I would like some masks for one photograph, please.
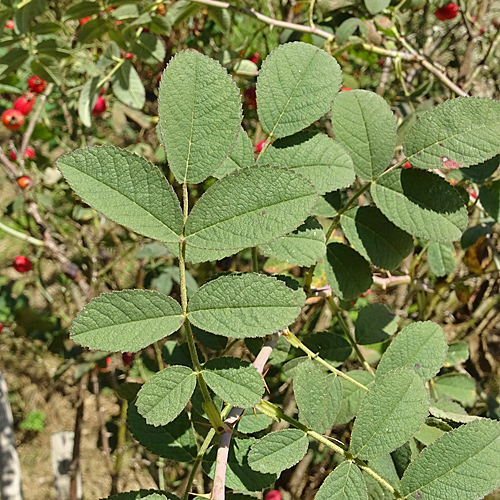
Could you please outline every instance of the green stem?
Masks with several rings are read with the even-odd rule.
[[[343,378],[356,386],[361,389],[365,391],[369,391],[369,389],[361,383],[350,377],[343,372],[337,369],[321,358],[318,354],[313,352],[298,339],[292,332],[286,331],[284,334],[284,336],[291,345],[297,348],[299,348],[304,352],[310,357],[316,360],[332,372]]]
[[[258,251],[257,247],[253,247],[251,248],[252,260],[252,264],[254,274],[259,272],[258,261]]]
[[[335,444],[328,438],[316,432],[311,430],[303,424],[285,414],[282,409],[268,401],[263,401],[255,406],[260,411],[271,418],[277,421],[284,420],[294,427],[301,430],[314,439],[322,443],[345,458],[345,459],[354,463],[360,468],[364,470],[394,495],[397,499],[403,499],[400,493],[396,490],[385,480],[374,471],[363,461],[352,456],[345,445],[340,446]]]
[[[214,437],[216,433],[215,429],[211,428],[209,431],[202,444],[195,459],[190,475],[187,482],[185,491],[183,495],[182,500],[188,500],[191,488],[198,468],[202,461],[204,456]],[[227,404],[221,413],[221,419],[225,419],[232,408],[232,406]]]
[[[184,229],[182,241],[179,244],[179,282],[182,308],[184,319],[184,329],[191,359],[198,383],[204,399],[203,407],[208,417],[211,424],[216,430],[216,432],[221,433],[225,431],[227,427],[222,421],[218,410],[210,395],[208,387],[202,375],[202,369],[197,352],[193,333],[190,322],[188,318],[188,308],[186,278],[186,270],[185,259],[186,243],[184,239]],[[187,219],[189,202],[188,195],[187,184],[183,183],[183,214],[184,228]]]
[[[352,336],[348,326],[346,323],[341,311],[334,302],[333,298],[330,294],[326,299],[326,300],[333,314],[335,314],[343,331],[344,331],[347,340],[355,352],[358,359],[363,365],[367,371],[373,375],[375,375],[375,373],[371,366],[368,363],[359,349],[359,348]]]
[[[115,66],[107,75],[100,80],[96,87],[98,89],[108,81],[120,68],[125,62],[125,58],[122,58]]]
[[[0,229],[9,234],[19,239],[27,242],[36,246],[44,246],[44,242],[40,240],[24,234],[0,222]]]

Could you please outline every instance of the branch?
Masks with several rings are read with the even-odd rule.
[[[252,8],[240,8],[233,5],[228,2],[213,0],[193,0],[194,2],[206,5],[220,8],[233,10],[253,17],[273,27],[275,26],[283,28],[287,28],[292,30],[314,34],[320,36],[326,40],[330,40],[335,38],[333,34],[313,26],[308,26],[275,19],[264,15],[256,11]]]
[[[221,435],[218,449],[214,481],[211,500],[225,500],[225,481],[229,448],[230,443],[234,426],[237,422],[245,409],[234,407],[233,408],[224,422],[227,426],[228,430]],[[252,364],[260,374],[262,374],[266,363],[283,331],[274,333],[272,339],[268,340],[257,356]]]

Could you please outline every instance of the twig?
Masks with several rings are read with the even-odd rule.
[[[40,240],[24,234],[0,222],[0,229],[9,234],[21,240],[23,240],[27,242],[36,246],[45,246],[44,242]]]
[[[249,8],[238,7],[226,2],[215,0],[193,0],[194,2],[202,4],[226,9],[230,9],[253,17],[269,25],[318,35],[326,40],[335,39],[333,34],[315,27],[307,26],[280,20],[274,19],[258,12],[253,8],[247,9]]]
[[[234,426],[238,421],[244,410],[238,407],[233,407],[228,416],[224,422],[228,427],[227,431],[221,434],[217,457],[211,500],[225,500],[225,480],[230,443]],[[265,365],[283,331],[274,333],[272,338],[267,341],[257,356],[252,364],[261,375]]]
[[[22,137],[21,145],[18,151],[18,160],[20,164],[22,170],[24,170],[24,156],[25,152],[34,130],[35,126],[44,107],[47,97],[52,91],[54,84],[50,82],[47,87],[43,95],[39,97],[39,101],[31,117],[27,128]]]
[[[76,411],[74,433],[74,441],[72,461],[69,468],[70,478],[70,500],[77,500],[77,481],[78,471],[80,467],[80,456],[81,434],[84,411],[84,393],[87,382],[85,375],[81,380],[78,391],[77,407]]]

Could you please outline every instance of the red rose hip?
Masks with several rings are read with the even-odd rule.
[[[36,75],[33,75],[28,81],[28,86],[31,91],[37,94],[38,94],[42,93],[45,88],[46,84],[46,81]]]
[[[95,116],[102,114],[106,109],[106,104],[104,100],[101,96],[99,96],[96,101],[96,102],[92,111],[92,115],[97,115]]]
[[[34,93],[29,92],[15,100],[13,107],[14,109],[19,111],[24,115],[28,115],[31,111],[36,101],[36,97]]]
[[[13,265],[14,269],[20,273],[26,273],[30,271],[32,267],[32,263],[26,256],[20,255],[22,256],[18,256],[14,259],[14,263]]]
[[[280,492],[277,490],[272,490],[265,496],[265,500],[282,500],[282,496]]]
[[[6,127],[11,130],[18,130],[24,123],[24,115],[20,111],[13,109],[8,109],[3,112],[1,116],[1,120]]]
[[[17,179],[17,183],[19,187],[23,190],[27,189],[29,186],[31,181],[29,177],[25,176],[22,176]]]
[[[436,18],[442,21],[454,19],[458,15],[459,11],[459,7],[455,2],[451,2],[446,5],[437,9],[434,13]]]

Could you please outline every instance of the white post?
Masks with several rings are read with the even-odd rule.
[[[70,500],[70,484],[71,480],[70,471],[70,467],[72,459],[74,442],[74,431],[60,431],[52,434],[50,438],[52,462],[52,470],[54,478],[54,483],[56,494],[56,500]],[[80,470],[77,471],[77,498],[82,499],[82,480]]]
[[[21,474],[19,458],[15,446],[13,427],[13,418],[10,404],[8,398],[8,391],[6,382],[0,369],[0,498],[3,500],[23,500],[21,484]]]

